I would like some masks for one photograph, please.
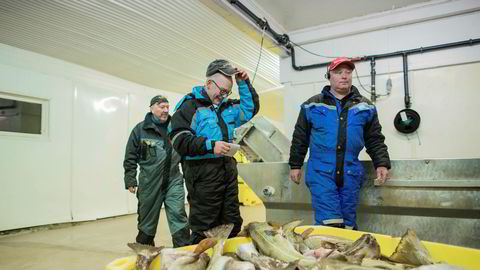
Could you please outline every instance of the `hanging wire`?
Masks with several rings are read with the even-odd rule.
[[[251,84],[253,85],[254,82],[256,77],[257,72],[261,58],[263,50],[264,36],[266,28],[267,25],[266,24],[262,30],[262,36],[260,49],[259,54],[258,60],[256,66],[254,73],[254,75]]]
[[[355,74],[358,82],[361,88],[362,89],[369,94],[371,94],[371,92],[364,87],[359,78],[359,76],[356,68],[353,70],[355,70]]]
[[[417,136],[419,145],[421,146],[422,144],[420,138],[420,137],[417,130],[415,132]]]
[[[366,92],[371,95],[371,91],[368,90],[364,87],[359,78],[359,76],[356,68],[353,70],[355,70],[355,74],[358,82],[360,86],[360,88]],[[376,94],[376,97],[388,96],[390,94]]]
[[[306,52],[316,56],[327,58],[338,58],[342,56],[329,56],[315,53],[304,48],[303,46],[299,45],[292,41],[289,42],[293,44],[297,47],[298,47]]]

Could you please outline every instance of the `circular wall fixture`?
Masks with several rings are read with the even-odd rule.
[[[400,132],[405,134],[409,134],[415,132],[418,128],[420,124],[421,119],[419,114],[414,110],[410,109],[406,108],[408,109],[404,109],[397,113],[394,120],[394,125],[396,129]]]

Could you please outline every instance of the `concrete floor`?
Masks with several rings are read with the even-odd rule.
[[[55,229],[33,231],[0,236],[0,269],[33,269],[37,270],[50,269],[68,269],[73,270],[104,269],[106,265],[117,258],[133,255],[133,253],[126,244],[134,241],[137,232],[136,227],[136,214],[124,216],[67,226]],[[245,225],[252,221],[265,221],[265,209],[263,205],[241,206],[241,212]],[[162,211],[155,241],[157,246],[163,245],[168,246],[172,245],[164,210]]]

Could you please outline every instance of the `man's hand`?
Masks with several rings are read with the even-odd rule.
[[[376,184],[381,185],[385,183],[388,178],[388,169],[385,167],[378,167],[376,170],[376,174],[377,178],[376,180]]]
[[[238,73],[235,74],[235,79],[238,80],[245,80],[249,79],[248,73],[245,70],[241,69],[237,69]]]
[[[300,182],[301,176],[301,169],[291,169],[290,172],[289,176],[291,180],[297,184],[301,183]]]
[[[136,190],[136,187],[128,187],[129,192],[130,192],[134,194],[135,194]]]
[[[230,149],[230,145],[227,143],[223,141],[215,141],[214,154],[221,155],[225,155]]]

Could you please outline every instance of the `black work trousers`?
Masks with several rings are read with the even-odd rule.
[[[238,192],[238,183],[237,179],[238,173],[235,159],[231,157],[216,158],[196,160],[184,160],[183,166],[185,181],[188,193],[187,199],[189,203],[190,210],[189,215],[189,224],[192,231],[190,244],[196,244],[205,238],[203,232],[222,224],[228,224],[233,223],[234,227],[229,237],[235,237],[241,229],[243,220],[240,215]]]

